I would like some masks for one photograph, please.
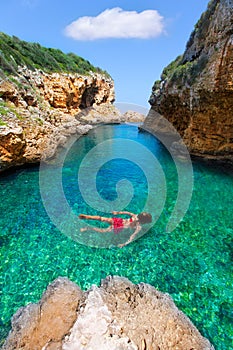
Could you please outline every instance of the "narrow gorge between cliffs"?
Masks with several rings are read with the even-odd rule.
[[[123,124],[121,125],[103,125],[95,128],[76,142],[63,168],[63,186],[65,195],[75,215],[88,211],[87,205],[80,199],[77,187],[77,165],[94,146],[108,139],[126,138],[141,144],[150,150],[158,160],[165,174],[167,190],[166,201],[162,213],[152,228],[137,240],[121,249],[114,246],[100,249],[93,244],[83,245],[61,233],[50,220],[45,210],[41,199],[39,185],[39,167],[22,168],[10,173],[1,175],[0,180],[1,201],[0,208],[2,214],[0,219],[1,269],[0,282],[2,286],[1,297],[1,339],[5,339],[10,327],[10,318],[18,308],[30,302],[37,302],[48,284],[59,276],[65,276],[85,290],[93,284],[99,284],[100,280],[108,275],[116,275],[128,277],[134,284],[145,281],[159,290],[170,294],[179,308],[188,316],[199,330],[218,349],[230,349],[232,335],[230,302],[232,298],[231,288],[232,282],[232,230],[231,209],[233,190],[233,177],[231,173],[216,166],[193,162],[194,184],[191,202],[188,210],[182,221],[173,232],[167,233],[165,228],[176,199],[178,182],[176,170],[170,155],[157,139],[147,132],[139,132],[137,125]],[[147,191],[146,179],[140,168],[121,159],[116,159],[102,166],[97,177],[97,188],[102,197],[112,200],[116,197],[116,182],[127,177],[134,189],[134,195],[127,209],[137,213],[143,208]],[[102,240],[108,239],[103,235]]]

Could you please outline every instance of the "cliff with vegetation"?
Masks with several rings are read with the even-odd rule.
[[[23,164],[39,162],[49,141],[50,145],[50,156],[54,155],[59,146],[63,145],[71,134],[81,135],[89,130],[90,126],[85,125],[76,115],[88,108],[94,109],[98,114],[98,106],[101,106],[101,113],[110,116],[117,114],[112,105],[114,98],[114,84],[109,74],[94,66],[82,58],[71,53],[65,54],[56,49],[45,48],[36,43],[29,43],[21,40],[16,37],[12,37],[0,32],[0,171]]]
[[[155,133],[163,133],[161,121],[163,117],[169,121],[180,134],[192,155],[209,159],[215,159],[233,164],[233,4],[232,0],[211,0],[206,11],[202,15],[191,35],[187,43],[185,52],[164,69],[161,76],[161,80],[155,82],[150,99],[151,108],[143,127]]]

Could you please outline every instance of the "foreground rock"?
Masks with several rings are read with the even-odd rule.
[[[192,155],[209,159],[215,159],[233,164],[233,140],[232,136],[233,128],[233,34],[232,30],[233,16],[233,5],[232,0],[210,0],[207,11],[202,15],[188,41],[185,52],[167,67],[163,71],[160,81],[155,82],[150,100],[151,110],[144,124],[144,128],[156,133],[162,132],[159,121],[160,115],[170,121],[180,134]]]
[[[7,350],[80,350],[84,349],[95,350],[144,350],[148,349],[155,350],[188,350],[192,349],[199,350],[214,349],[207,339],[203,337],[190,321],[175,305],[169,295],[161,293],[151,286],[143,283],[135,285],[125,278],[114,276],[103,279],[100,287],[93,286],[88,292],[82,292],[78,286],[65,278],[58,278],[49,286],[38,304],[30,304],[24,308],[19,309],[12,319],[12,329],[2,349]]]

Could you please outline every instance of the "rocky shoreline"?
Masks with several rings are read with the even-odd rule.
[[[53,158],[60,147],[64,147],[70,136],[74,135],[78,137],[85,134],[95,125],[106,123],[142,122],[146,116],[133,112],[129,112],[122,115],[118,109],[114,107],[114,84],[112,80],[99,74],[93,74],[89,76],[83,76],[76,74],[55,73],[49,74],[38,70],[32,71],[25,67],[18,67],[18,75],[14,78],[14,82],[0,78],[0,172],[21,166],[39,163],[42,158]]]
[[[116,124],[129,122],[142,123],[145,117],[141,114],[134,112],[130,112],[123,114],[111,104],[107,103],[100,105],[95,105],[79,112],[75,117],[68,114],[59,114],[48,120],[44,120],[41,125],[31,118],[25,122],[20,122],[8,123],[8,125],[0,126],[0,173],[9,169],[23,166],[31,164],[38,164],[41,160],[50,159],[56,156],[56,154],[60,147],[65,147],[70,137],[75,135],[77,138],[88,133],[94,127],[101,124]]]
[[[149,284],[142,283],[135,285],[125,278],[116,276],[110,276],[101,281],[100,287],[94,286],[84,293],[77,285],[66,278],[59,277],[48,286],[40,301],[36,304],[30,304],[18,310],[12,319],[12,328],[1,350],[72,350],[76,349],[97,350],[159,350],[188,350],[192,349],[199,350],[215,350],[207,339],[202,336],[185,314],[178,309],[169,295],[161,293]]]

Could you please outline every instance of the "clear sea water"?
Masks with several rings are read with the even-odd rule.
[[[233,270],[232,266],[233,254],[233,213],[232,209],[233,187],[233,174],[225,169],[193,162],[194,185],[191,202],[188,210],[182,221],[173,232],[167,233],[165,228],[176,199],[178,182],[175,166],[169,154],[153,136],[147,133],[139,133],[137,127],[132,125],[108,125],[96,128],[87,135],[79,139],[72,147],[63,166],[62,178],[65,197],[75,214],[86,212],[94,214],[95,210],[88,207],[81,198],[77,183],[77,166],[94,145],[109,138],[125,138],[139,142],[155,154],[165,173],[167,189],[165,205],[159,218],[152,228],[137,240],[121,249],[116,247],[104,248],[81,244],[60,232],[50,219],[42,203],[39,185],[39,167],[24,169],[0,176],[0,191],[1,195],[0,208],[0,294],[1,298],[0,313],[0,340],[4,339],[10,328],[10,318],[18,308],[32,302],[37,302],[48,284],[59,276],[66,276],[86,290],[93,284],[99,284],[101,279],[109,275],[118,275],[127,277],[134,283],[147,282],[159,290],[170,294],[179,308],[188,316],[199,330],[218,350],[233,349]],[[125,177],[131,182],[134,188],[134,195],[127,209],[138,213],[145,204],[148,188],[145,177],[142,170],[127,160],[113,159],[99,170],[97,180],[97,189],[105,199],[114,200],[116,193],[116,182]],[[104,234],[101,239],[108,239]]]

